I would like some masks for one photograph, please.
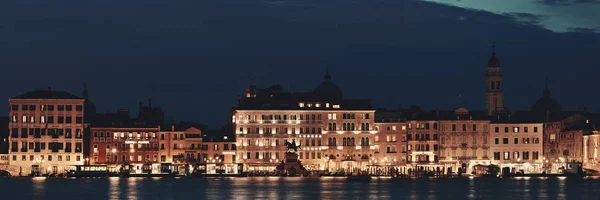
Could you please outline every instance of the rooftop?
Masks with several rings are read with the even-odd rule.
[[[84,99],[82,98],[74,95],[70,93],[65,91],[45,90],[35,90],[33,91],[29,91],[20,95],[10,98],[13,99]]]

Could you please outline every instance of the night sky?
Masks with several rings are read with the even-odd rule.
[[[399,0],[100,0],[2,0],[0,4],[0,64],[3,76],[0,80],[0,98],[6,99],[29,90],[50,87],[79,95],[86,80],[91,97],[101,113],[127,107],[136,114],[138,102],[153,98],[153,104],[164,108],[169,119],[195,121],[213,126],[228,123],[231,106],[236,105],[236,99],[250,82],[261,87],[276,84],[298,91],[312,90],[321,80],[328,65],[334,80],[342,89],[346,98],[372,98],[375,106],[396,108],[416,104],[426,109],[449,109],[461,106],[458,94],[462,94],[465,108],[484,110],[484,76],[493,41],[497,44],[497,54],[503,66],[505,104],[512,110],[527,110],[542,94],[545,78],[549,77],[552,94],[566,109],[576,109],[581,104],[593,111],[600,111],[600,95],[596,78],[600,72],[600,0],[429,0],[425,1]],[[2,106],[0,112],[8,113],[7,106]]]

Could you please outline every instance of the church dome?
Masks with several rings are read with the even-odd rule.
[[[559,102],[551,97],[550,95],[550,91],[547,86],[544,90],[544,94],[542,98],[538,99],[531,109],[531,112],[543,114],[546,114],[547,112],[552,113],[556,113],[562,111],[562,108]]]
[[[331,81],[331,77],[329,73],[325,73],[327,74],[324,77],[324,81],[317,86],[312,92],[324,100],[335,101],[340,101],[343,99],[343,95],[341,90],[336,84]]]

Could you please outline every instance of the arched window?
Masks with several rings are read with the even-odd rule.
[[[365,138],[363,138],[365,137],[361,138],[361,146],[365,146]]]
[[[365,123],[361,123],[361,130],[365,130]]]
[[[351,146],[355,146],[355,139],[356,138],[352,137],[351,142]]]
[[[499,90],[501,86],[500,81],[497,81],[496,84],[496,89],[498,89]]]
[[[351,123],[351,127],[350,130],[355,130],[355,123]]]
[[[369,146],[369,138],[367,138],[365,139],[365,143],[366,145],[364,146]]]
[[[366,123],[366,130],[369,131],[370,130],[369,125],[369,123]]]
[[[429,151],[430,150],[429,146],[430,147],[427,143],[426,147],[426,151]]]
[[[329,138],[328,141],[328,145],[331,146],[332,146],[332,138]]]
[[[336,123],[333,123],[333,130],[336,131],[337,131],[337,127]]]
[[[346,123],[343,123],[342,130],[346,130]]]
[[[332,123],[328,123],[328,130],[331,131],[332,131]]]
[[[336,146],[337,146],[337,143],[336,138],[333,138],[333,145]]]
[[[466,131],[466,124],[463,124],[462,127],[462,131]]]
[[[343,138],[343,146],[347,146],[347,139],[345,138]]]
[[[495,81],[493,81],[492,80],[490,89],[493,90],[496,88]]]

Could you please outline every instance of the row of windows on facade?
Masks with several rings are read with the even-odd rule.
[[[540,139],[537,137],[534,137],[530,138],[522,138],[522,144],[530,144],[530,142],[533,144],[538,144],[540,143]],[[502,144],[509,144],[509,138],[502,138]],[[500,144],[500,138],[494,138],[494,144]],[[513,144],[519,144],[519,138],[513,138]]]
[[[132,139],[147,139],[156,138],[156,132],[113,132],[115,133],[107,132],[99,132],[95,131],[93,134],[94,138],[100,138],[105,137],[110,138],[112,134],[114,140],[115,139],[123,138]]]
[[[201,150],[208,150],[208,145],[204,144],[199,144],[196,146],[195,144],[191,144],[189,149],[194,150],[194,149]],[[223,150],[233,150],[237,150],[236,144],[231,144],[231,149],[230,148],[230,144],[223,144]],[[184,144],[173,144],[173,149],[186,149]],[[214,144],[213,146],[213,150],[219,150],[219,146],[218,144]],[[161,144],[161,149],[165,149],[165,145],[163,144]]]
[[[342,131],[354,131],[356,130],[355,123],[343,123],[342,126]],[[337,131],[337,124],[335,123],[328,123],[327,131]],[[369,123],[361,123],[360,131],[366,131],[370,130],[370,127]]]
[[[114,163],[119,162],[118,158],[120,157],[121,158],[120,162],[124,163],[129,162],[152,162],[150,161],[157,162],[158,155],[154,154],[151,161],[150,159],[150,155],[148,154],[145,155],[145,160],[144,157],[141,155],[133,156],[135,155],[129,155],[128,158],[130,159],[125,159],[128,157],[124,154],[120,155],[122,156],[114,155],[113,155],[111,160],[111,156],[109,156],[106,157],[106,162],[110,163]],[[99,156],[94,156],[93,159],[94,162],[97,163],[99,162],[98,157]],[[137,157],[137,161],[136,159]]]
[[[415,137],[414,139],[417,140],[438,140],[438,134],[414,134]],[[407,134],[407,140],[409,141],[413,140],[412,136],[413,134]],[[430,136],[432,135],[433,137]]]
[[[158,144],[154,143],[155,144],[142,144],[138,143],[137,145],[135,144],[116,143],[114,144],[115,150],[129,150],[136,149],[136,146],[138,150],[148,150],[153,151],[158,150]],[[94,154],[98,152],[98,144],[94,144],[93,146],[94,150]],[[111,152],[112,154],[112,150],[110,149],[111,145],[110,144],[106,144],[106,146],[107,152]]]
[[[33,136],[33,138],[40,138],[43,136],[50,136],[53,138],[59,138],[64,135],[64,138],[69,139],[73,138],[73,129],[51,128],[21,128],[20,131],[20,137],[23,138],[28,138],[29,136]],[[11,131],[11,138],[19,138],[19,128],[12,128]],[[75,129],[75,135],[74,135],[76,139],[82,139],[83,137],[82,130],[80,129]]]
[[[417,151],[430,151],[430,145],[428,144],[415,144],[414,146],[414,150]],[[408,151],[413,151],[413,146],[414,145],[410,144],[406,146]],[[439,148],[437,144],[434,144],[433,147],[433,151],[438,151]]]
[[[519,133],[520,131],[520,127],[513,127],[512,130],[513,133]],[[523,127],[523,132],[525,133],[529,132],[529,127]],[[504,127],[504,132],[507,133],[509,132],[510,128],[508,127]],[[499,133],[500,131],[500,127],[495,127],[495,133]],[[536,133],[538,132],[538,127],[533,127],[533,132]]]
[[[347,137],[349,138],[344,137],[343,139],[342,137],[342,146],[356,146],[355,139],[354,137]],[[360,146],[370,146],[369,140],[370,139],[366,137],[362,137],[360,140]],[[335,138],[328,138],[328,146],[337,146],[337,139]],[[313,142],[314,144],[314,141]],[[320,144],[320,141],[319,142]]]
[[[512,154],[512,159],[515,160],[530,160],[530,152],[526,151],[524,152],[514,152]],[[502,158],[502,160],[511,160],[511,152],[503,152],[503,154],[500,153],[502,152],[494,152],[494,160],[501,160],[501,155],[503,155]],[[533,151],[532,154],[531,160],[538,160],[539,158],[539,152],[537,151]]]
[[[174,155],[173,154],[172,159],[174,162],[180,161],[182,162],[187,160],[188,161],[203,161],[207,162],[212,161],[219,161],[226,162],[225,160],[225,156],[223,155],[216,154],[215,153],[213,157],[208,157],[208,154],[200,154],[199,152],[195,158],[194,153],[188,153],[184,154]],[[232,155],[231,158],[231,163],[235,163],[236,161],[236,155]],[[165,155],[161,155],[161,162],[166,162],[166,157]]]
[[[36,108],[39,108],[39,111],[54,111],[55,105],[38,105],[40,106],[32,105],[21,105],[20,107],[22,111],[36,111]],[[73,105],[56,105],[57,110],[60,111],[72,111],[73,109]],[[17,111],[19,110],[19,106],[18,104],[14,104],[12,105],[11,106],[11,111]],[[75,110],[78,111],[83,111],[83,105],[75,105]]]
[[[450,144],[455,145],[457,144],[457,139],[459,139],[461,144],[467,144],[468,139],[467,135],[459,135],[461,136],[450,137]],[[472,141],[471,145],[476,145],[478,142],[478,138],[481,138],[479,137],[474,135],[472,136],[471,137]],[[482,140],[482,144],[488,144],[488,137],[487,135],[483,135],[481,136]],[[440,140],[440,142],[442,145],[446,144],[446,136],[442,136]]]
[[[447,157],[456,157],[457,149],[448,150],[449,148],[446,150],[442,149],[440,149],[440,155],[444,156],[446,152],[447,153]],[[471,152],[472,152],[471,155],[472,158],[477,158],[478,156],[478,149],[472,149]],[[466,149],[459,149],[462,157],[467,157],[468,150]],[[481,150],[483,158],[488,158],[488,153],[487,149],[483,149],[482,152]]]
[[[323,105],[320,103],[309,103],[299,102],[298,105],[300,108],[304,108],[305,106],[309,108],[313,107],[314,104],[314,107],[320,108]],[[340,105],[336,104],[331,105],[332,108],[340,108]],[[325,108],[329,108],[330,107],[330,103],[325,103]]]
[[[292,128],[290,129],[286,127],[287,128],[273,128],[267,127],[262,129],[257,127],[255,128],[246,127],[246,131],[244,133],[244,127],[240,127],[239,130],[238,134],[246,134],[250,133],[263,134],[274,134],[281,133],[294,134],[298,133],[302,134],[307,133],[322,133],[322,129],[313,127],[311,128],[306,127],[306,128],[302,127],[298,128],[299,132],[296,132],[296,128]]]
[[[21,155],[21,161],[28,161],[27,157],[29,157],[29,161],[35,161],[35,156],[33,155]],[[48,155],[46,158],[44,155],[40,155],[38,159],[40,159],[37,161],[45,161],[45,160],[47,157],[47,161],[54,161],[53,158],[54,158],[53,155]],[[56,155],[57,160],[55,161],[63,161],[63,156],[64,155]],[[65,160],[64,161],[71,161],[71,157],[70,155],[66,155],[64,156]],[[12,161],[17,161],[18,156],[16,155],[12,155]],[[81,156],[77,155],[76,157],[75,155],[75,161],[81,161]]]
[[[322,120],[322,115],[320,114],[304,114],[306,115],[298,114],[299,115],[293,114],[288,115],[284,114],[262,114],[260,120],[314,120]],[[246,120],[250,120],[254,121],[257,120],[256,115],[239,115],[238,118],[239,121]],[[340,119],[356,119],[356,114],[352,113],[343,113],[341,114],[342,118]],[[330,113],[326,115],[328,115],[328,119],[331,120],[337,120],[338,116],[337,118],[338,113]],[[362,115],[362,119],[370,119],[370,115],[368,113],[364,114],[360,114]]]
[[[41,152],[42,150],[46,150],[46,142],[21,142],[20,149],[20,151],[19,150],[19,142],[12,142],[11,145],[11,152],[29,152],[33,151],[34,152]],[[48,150],[50,150],[53,152],[59,152],[59,150],[64,150],[64,152],[69,153],[73,152],[72,145],[73,143],[68,142],[64,143],[60,142],[48,142]],[[82,143],[75,143],[75,152],[77,153],[82,152]]]
[[[39,123],[44,124],[51,124],[55,123],[62,124],[69,124],[73,123],[73,118],[74,117],[68,116],[60,116],[56,117],[57,120],[55,121],[55,116],[41,116],[37,117],[32,115],[31,116],[23,115],[21,116],[21,120],[20,122],[25,124],[28,123],[32,123],[30,124],[36,123],[36,119],[39,119]],[[77,124],[82,124],[83,122],[83,117],[81,116],[75,116],[75,120],[74,122]],[[11,122],[14,123],[19,123],[19,118],[17,115],[13,115],[12,118]]]

